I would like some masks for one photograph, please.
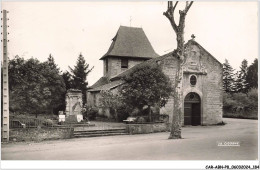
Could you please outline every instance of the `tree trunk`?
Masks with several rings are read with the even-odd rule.
[[[176,73],[175,77],[174,90],[174,103],[172,120],[171,131],[169,138],[170,139],[177,139],[181,138],[181,114],[182,116],[181,107],[181,103],[180,99],[181,93],[181,89],[182,74],[183,76],[182,69],[182,65],[186,62],[186,58],[184,54],[184,37],[185,19],[188,12],[190,8],[193,3],[193,1],[190,2],[186,1],[186,5],[184,10],[179,10],[179,14],[180,16],[179,20],[179,24],[177,25],[174,19],[174,12],[176,7],[178,3],[178,0],[177,3],[176,1],[174,7],[172,1],[168,1],[168,8],[166,12],[164,12],[164,14],[169,20],[172,26],[172,27],[176,34],[177,38],[177,48],[174,52],[173,57],[177,57],[178,60],[176,69],[175,73]]]
[[[175,78],[174,89],[174,104],[172,118],[171,131],[170,135],[168,139],[180,139],[181,137],[181,115],[180,98],[180,89],[177,88],[180,87],[180,75],[181,68],[180,70],[181,65],[179,61],[178,60],[177,65]]]

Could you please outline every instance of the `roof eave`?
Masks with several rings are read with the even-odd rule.
[[[159,55],[155,57],[147,57],[133,56],[126,56],[112,55],[104,55],[104,56],[99,59],[99,60],[103,60],[108,57],[113,57],[128,58],[143,59],[152,59],[158,57],[159,57]]]

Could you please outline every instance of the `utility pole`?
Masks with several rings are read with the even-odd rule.
[[[3,107],[2,105],[3,111],[2,109],[3,117],[3,140],[4,142],[8,142],[9,140],[9,94],[8,75],[8,59],[7,42],[8,42],[7,37],[7,15],[8,11],[4,10],[2,11],[3,15],[3,19],[2,17],[3,23],[3,40],[2,38],[3,46],[2,50],[3,52],[3,91]]]

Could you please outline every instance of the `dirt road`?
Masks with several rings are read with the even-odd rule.
[[[2,144],[2,160],[254,160],[258,159],[258,152],[257,139],[258,141],[257,130],[258,124],[257,120],[231,119],[223,119],[227,124],[224,126],[196,126],[184,127],[182,130],[183,139],[173,140],[168,140],[169,133],[160,133],[137,135],[133,135],[115,136],[73,139],[53,141],[46,141],[38,143],[18,143]],[[217,146],[221,142],[226,145],[228,142],[238,142],[240,146]]]

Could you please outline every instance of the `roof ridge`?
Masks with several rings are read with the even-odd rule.
[[[142,27],[138,27],[126,26],[120,25],[119,29],[120,27],[133,28],[136,29],[134,28],[139,29],[144,29]]]

